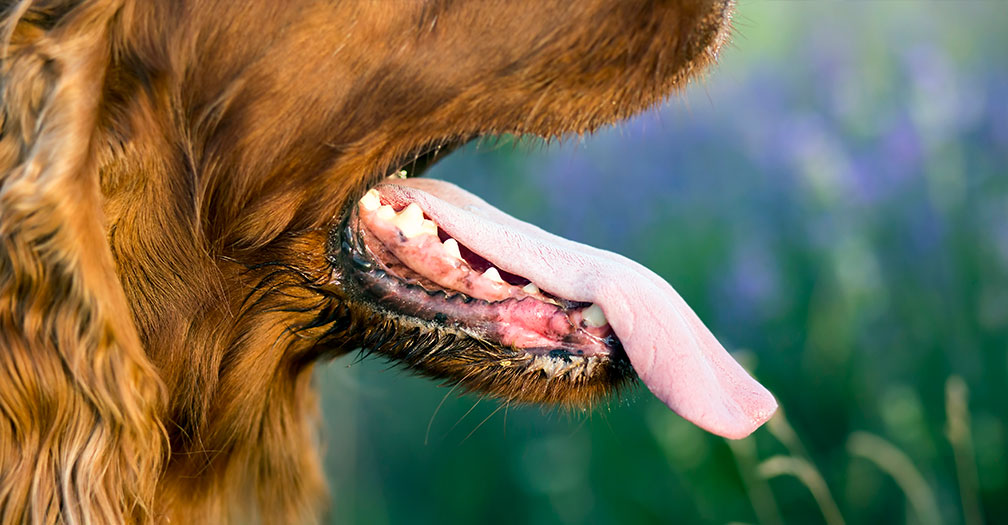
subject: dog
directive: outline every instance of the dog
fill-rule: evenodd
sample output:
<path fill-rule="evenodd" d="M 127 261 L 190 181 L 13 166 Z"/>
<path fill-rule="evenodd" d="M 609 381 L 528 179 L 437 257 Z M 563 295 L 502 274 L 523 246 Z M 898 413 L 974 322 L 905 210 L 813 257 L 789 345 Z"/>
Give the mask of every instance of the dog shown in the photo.
<path fill-rule="evenodd" d="M 2 4 L 0 186 L 0 523 L 296 523 L 317 521 L 326 493 L 316 440 L 316 401 L 311 379 L 314 364 L 361 348 L 438 380 L 514 402 L 590 406 L 639 378 L 680 415 L 717 434 L 745 437 L 773 414 L 777 403 L 726 352 L 667 283 L 630 260 L 558 238 L 518 221 L 453 185 L 419 177 L 426 166 L 471 139 L 506 134 L 553 138 L 591 132 L 653 106 L 677 91 L 711 64 L 730 33 L 731 0 L 291 0 L 286 2 L 203 0 L 11 0 Z"/>

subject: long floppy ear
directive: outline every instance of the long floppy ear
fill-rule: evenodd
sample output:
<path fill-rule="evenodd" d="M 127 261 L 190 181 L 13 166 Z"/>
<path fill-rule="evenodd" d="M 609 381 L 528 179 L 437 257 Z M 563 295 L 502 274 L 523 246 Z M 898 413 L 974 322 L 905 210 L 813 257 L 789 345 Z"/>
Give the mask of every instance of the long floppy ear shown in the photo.
<path fill-rule="evenodd" d="M 110 32 L 121 8 L 119 0 L 36 0 L 4 3 L 0 24 L 0 110 L 3 121 L 0 136 L 0 523 L 131 523 L 152 521 L 153 496 L 168 447 L 164 431 L 158 420 L 164 401 L 164 387 L 140 343 L 106 238 L 99 179 L 97 129 L 103 82 L 112 47 Z"/>

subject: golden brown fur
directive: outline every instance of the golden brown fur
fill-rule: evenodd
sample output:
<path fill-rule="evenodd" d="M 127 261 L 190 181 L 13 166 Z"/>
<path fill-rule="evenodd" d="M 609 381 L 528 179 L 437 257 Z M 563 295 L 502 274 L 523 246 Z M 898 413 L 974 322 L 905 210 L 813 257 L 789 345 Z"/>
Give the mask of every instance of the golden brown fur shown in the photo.
<path fill-rule="evenodd" d="M 362 311 L 331 282 L 326 241 L 347 205 L 409 154 L 426 145 L 503 132 L 550 137 L 589 131 L 659 102 L 711 61 L 726 32 L 728 6 L 719 1 L 535 0 L 430 0 L 422 1 L 28 0 L 0 2 L 0 119 L 0 523 L 135 523 L 312 522 L 326 495 L 315 440 L 315 396 L 310 383 L 313 362 L 372 344 L 392 344 L 380 330 L 406 331 Z M 507 387 L 488 383 L 475 386 L 508 397 Z"/>

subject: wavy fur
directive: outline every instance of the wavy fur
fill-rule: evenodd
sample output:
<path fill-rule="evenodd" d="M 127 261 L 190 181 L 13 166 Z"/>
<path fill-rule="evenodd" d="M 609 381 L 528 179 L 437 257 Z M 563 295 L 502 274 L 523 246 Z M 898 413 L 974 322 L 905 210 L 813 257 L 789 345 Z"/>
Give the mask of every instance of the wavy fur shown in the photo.
<path fill-rule="evenodd" d="M 0 4 L 0 523 L 295 523 L 316 521 L 326 496 L 318 453 L 312 365 L 372 341 L 392 341 L 394 327 L 342 294 L 326 255 L 331 232 L 347 205 L 407 154 L 426 144 L 494 133 L 531 133 L 547 137 L 586 132 L 659 102 L 711 62 L 727 31 L 728 3 L 714 0 L 377 1 L 25 0 Z M 424 334 L 412 331 L 407 344 L 423 344 Z"/>

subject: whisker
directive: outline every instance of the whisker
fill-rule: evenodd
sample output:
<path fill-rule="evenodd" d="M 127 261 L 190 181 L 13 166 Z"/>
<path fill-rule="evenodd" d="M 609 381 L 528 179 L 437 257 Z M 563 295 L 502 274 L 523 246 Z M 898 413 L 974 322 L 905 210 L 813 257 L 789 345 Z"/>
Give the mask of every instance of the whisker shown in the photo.
<path fill-rule="evenodd" d="M 434 419 L 450 395 L 476 370 L 474 369 L 465 375 L 461 381 L 455 383 L 442 399 L 433 413 L 428 423 L 425 434 L 424 445 L 428 446 L 430 433 Z"/>
<path fill-rule="evenodd" d="M 471 408 L 464 413 L 449 430 L 445 435 L 446 436 L 452 432 L 478 405 L 486 396 L 482 396 L 478 398 Z"/>
<path fill-rule="evenodd" d="M 503 408 L 508 405 L 500 405 L 487 416 L 459 443 L 463 443 L 470 437 L 484 424 L 493 416 Z"/>

